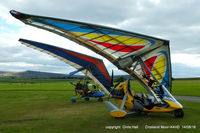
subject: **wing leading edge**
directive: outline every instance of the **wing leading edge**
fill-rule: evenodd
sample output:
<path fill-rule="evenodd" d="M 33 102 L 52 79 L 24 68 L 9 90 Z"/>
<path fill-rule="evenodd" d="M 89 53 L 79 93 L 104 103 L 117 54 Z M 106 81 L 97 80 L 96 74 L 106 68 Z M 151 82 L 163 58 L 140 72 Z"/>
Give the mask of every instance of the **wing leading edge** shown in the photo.
<path fill-rule="evenodd" d="M 97 58 L 92 57 L 87 55 L 82 54 L 61 48 L 38 42 L 23 39 L 19 39 L 19 41 L 23 44 L 27 46 L 41 51 L 42 52 L 49 54 L 61 60 L 79 70 L 82 70 L 83 73 L 87 73 L 87 75 L 102 87 L 107 94 L 109 94 L 111 86 L 111 80 L 107 70 L 102 60 Z M 83 68 L 85 69 L 82 69 Z"/>

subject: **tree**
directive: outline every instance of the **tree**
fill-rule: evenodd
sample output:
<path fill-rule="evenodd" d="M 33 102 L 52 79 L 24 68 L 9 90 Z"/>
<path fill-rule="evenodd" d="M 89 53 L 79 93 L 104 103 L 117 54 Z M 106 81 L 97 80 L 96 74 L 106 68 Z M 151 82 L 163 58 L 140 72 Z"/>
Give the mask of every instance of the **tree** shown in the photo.
<path fill-rule="evenodd" d="M 115 81 L 120 82 L 124 82 L 125 80 L 123 76 L 121 76 Z"/>

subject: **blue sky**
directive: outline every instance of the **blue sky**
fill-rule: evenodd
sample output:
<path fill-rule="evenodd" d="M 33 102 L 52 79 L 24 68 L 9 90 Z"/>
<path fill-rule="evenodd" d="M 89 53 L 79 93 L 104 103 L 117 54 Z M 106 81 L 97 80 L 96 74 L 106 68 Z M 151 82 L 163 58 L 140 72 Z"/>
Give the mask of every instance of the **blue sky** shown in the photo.
<path fill-rule="evenodd" d="M 116 69 L 116 74 L 123 74 L 123 72 L 119 71 L 108 61 L 95 53 L 55 34 L 26 25 L 17 20 L 10 15 L 9 11 L 13 9 L 26 13 L 75 20 L 109 26 L 144 34 L 170 40 L 170 44 L 172 67 L 172 76 L 177 78 L 192 77 L 200 77 L 200 18 L 200 8 L 199 10 L 200 1 L 192 0 L 177 0 L 175 3 L 174 0 L 128 0 L 124 1 L 120 0 L 75 0 L 56 0 L 58 1 L 50 0 L 0 0 L 0 71 L 20 71 L 31 70 L 53 72 L 66 73 L 75 70 L 61 61 L 38 51 L 25 47 L 18 42 L 18 38 L 23 38 L 47 43 L 80 52 L 84 51 L 83 53 L 103 59 L 110 73 L 112 69 Z"/>

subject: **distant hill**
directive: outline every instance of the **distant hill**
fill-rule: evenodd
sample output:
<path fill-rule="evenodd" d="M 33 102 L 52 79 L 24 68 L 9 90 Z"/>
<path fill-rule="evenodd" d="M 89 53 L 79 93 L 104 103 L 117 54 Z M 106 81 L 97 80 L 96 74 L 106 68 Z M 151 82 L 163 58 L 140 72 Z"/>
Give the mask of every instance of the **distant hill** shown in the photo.
<path fill-rule="evenodd" d="M 46 72 L 32 71 L 15 72 L 2 72 L 1 70 L 0 74 L 0 78 L 63 78 L 67 76 L 65 74 L 53 73 Z"/>
<path fill-rule="evenodd" d="M 33 71 L 27 70 L 29 71 L 18 72 L 14 72 L 0 71 L 0 78 L 23 78 L 21 79 L 26 78 L 65 78 L 67 74 L 53 73 L 47 72 Z M 127 75 L 114 75 L 114 80 L 119 79 L 117 78 L 123 77 L 124 79 L 128 79 L 129 76 Z M 84 78 L 84 75 L 73 75 L 72 78 Z"/>
<path fill-rule="evenodd" d="M 0 71 L 0 75 L 8 72 L 6 71 Z"/>
<path fill-rule="evenodd" d="M 43 72 L 37 71 L 33 71 L 27 70 L 29 71 L 17 72 L 12 72 L 4 71 L 0 71 L 0 78 L 23 78 L 21 79 L 26 78 L 64 78 L 68 75 L 66 74 L 57 73 Z M 114 75 L 114 79 L 115 81 L 121 77 L 123 77 L 124 80 L 128 79 L 131 76 L 127 75 Z M 173 78 L 173 80 L 199 80 L 200 78 L 200 77 L 197 77 L 193 78 Z M 72 78 L 84 78 L 84 75 L 73 75 Z"/>

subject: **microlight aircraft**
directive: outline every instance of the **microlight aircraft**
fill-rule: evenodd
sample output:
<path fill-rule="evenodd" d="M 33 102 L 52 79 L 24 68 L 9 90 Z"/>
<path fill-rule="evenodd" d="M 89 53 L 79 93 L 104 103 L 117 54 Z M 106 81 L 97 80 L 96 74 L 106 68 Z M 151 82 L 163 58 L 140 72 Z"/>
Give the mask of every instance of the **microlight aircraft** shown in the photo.
<path fill-rule="evenodd" d="M 64 37 L 77 43 L 91 50 L 104 57 L 114 64 L 117 68 L 122 70 L 130 75 L 142 85 L 149 93 L 148 95 L 143 93 L 142 92 L 141 96 L 135 93 L 133 87 L 130 86 L 130 79 L 116 86 L 113 86 L 109 88 L 104 87 L 106 93 L 114 98 L 119 105 L 119 108 L 109 101 L 105 102 L 110 111 L 110 115 L 114 117 L 119 118 L 124 117 L 129 114 L 139 112 L 174 112 L 175 117 L 184 117 L 183 107 L 170 93 L 172 89 L 171 83 L 172 79 L 171 72 L 171 63 L 170 56 L 169 41 L 162 39 L 132 32 L 122 30 L 103 26 L 80 22 L 69 20 L 59 19 L 55 18 L 38 16 L 34 15 L 26 14 L 11 10 L 10 12 L 13 16 L 26 24 L 49 31 Z"/>
<path fill-rule="evenodd" d="M 63 61 L 78 70 L 75 71 L 70 73 L 65 77 L 67 78 L 81 71 L 82 72 L 86 75 L 82 84 L 80 81 L 76 84 L 72 83 L 75 87 L 75 94 L 80 96 L 78 97 L 83 98 L 87 101 L 91 98 L 98 98 L 98 101 L 103 101 L 103 97 L 105 96 L 104 92 L 101 91 L 96 89 L 96 86 L 93 85 L 93 89 L 91 91 L 88 87 L 88 85 L 89 81 L 85 78 L 88 76 L 99 85 L 106 90 L 106 88 L 104 87 L 110 88 L 111 84 L 111 80 L 106 68 L 103 62 L 103 60 L 89 56 L 76 52 L 58 47 L 47 44 L 42 43 L 24 39 L 19 39 L 20 42 L 26 46 L 40 51 L 48 54 Z M 72 102 L 76 102 L 76 98 L 72 98 L 71 100 Z"/>

